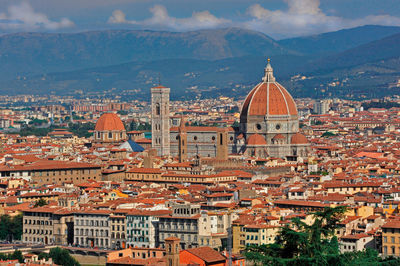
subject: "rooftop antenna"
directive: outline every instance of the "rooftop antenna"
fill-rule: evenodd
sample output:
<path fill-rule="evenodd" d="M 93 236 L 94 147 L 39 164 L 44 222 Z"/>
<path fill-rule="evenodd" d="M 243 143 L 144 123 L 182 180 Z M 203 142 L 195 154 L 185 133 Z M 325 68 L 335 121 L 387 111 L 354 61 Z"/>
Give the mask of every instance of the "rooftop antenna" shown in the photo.
<path fill-rule="evenodd" d="M 161 83 L 161 75 L 159 71 L 158 76 L 158 84 L 160 87 Z"/>

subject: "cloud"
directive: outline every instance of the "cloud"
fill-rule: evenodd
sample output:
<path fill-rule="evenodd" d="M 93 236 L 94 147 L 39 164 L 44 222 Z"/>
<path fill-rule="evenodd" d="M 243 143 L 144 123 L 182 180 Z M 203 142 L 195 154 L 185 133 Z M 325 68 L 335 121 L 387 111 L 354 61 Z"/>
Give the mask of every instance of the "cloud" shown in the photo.
<path fill-rule="evenodd" d="M 285 0 L 289 8 L 285 11 L 279 10 L 270 10 L 265 8 L 258 4 L 254 4 L 248 8 L 247 13 L 253 18 L 243 23 L 244 27 L 260 31 L 275 37 L 299 36 L 304 35 L 320 33 L 370 24 L 381 25 L 395 25 L 400 26 L 400 17 L 396 17 L 388 15 L 373 15 L 357 19 L 348 19 L 336 16 L 331 16 L 324 13 L 320 8 L 320 0 Z"/>
<path fill-rule="evenodd" d="M 206 28 L 212 28 L 231 25 L 233 23 L 229 20 L 222 18 L 218 18 L 209 12 L 210 11 L 193 12 L 191 17 L 185 18 L 177 18 L 169 16 L 167 9 L 161 5 L 156 5 L 150 8 L 152 15 L 150 18 L 141 21 L 129 20 L 126 19 L 126 15 L 120 10 L 115 10 L 112 14 L 108 20 L 108 23 L 115 24 L 131 24 L 144 26 L 155 27 L 167 28 L 175 30 L 190 30 Z"/>
<path fill-rule="evenodd" d="M 67 18 L 62 18 L 58 21 L 51 20 L 44 14 L 36 12 L 28 2 L 22 2 L 16 5 L 12 5 L 8 7 L 7 13 L 0 13 L 0 28 L 5 29 L 22 29 L 29 30 L 42 29 L 53 30 L 75 26 L 73 22 Z"/>

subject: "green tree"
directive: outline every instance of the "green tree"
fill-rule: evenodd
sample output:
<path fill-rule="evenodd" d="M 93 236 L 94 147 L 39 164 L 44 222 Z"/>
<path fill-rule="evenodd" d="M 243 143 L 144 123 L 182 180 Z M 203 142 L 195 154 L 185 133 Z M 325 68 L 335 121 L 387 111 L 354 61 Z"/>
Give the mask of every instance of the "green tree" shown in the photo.
<path fill-rule="evenodd" d="M 23 231 L 23 216 L 22 214 L 18 214 L 11 219 L 11 226 L 10 230 L 14 240 L 21 240 L 22 235 Z"/>
<path fill-rule="evenodd" d="M 245 253 L 245 258 L 252 261 L 258 265 L 354 265 L 399 265 L 400 259 L 389 258 L 384 260 L 379 257 L 377 252 L 373 250 L 366 250 L 362 252 L 348 252 L 340 255 L 338 241 L 334 233 L 343 217 L 346 208 L 342 206 L 332 208 L 325 208 L 324 210 L 313 213 L 314 221 L 310 226 L 296 217 L 290 223 L 283 227 L 279 233 L 274 244 L 257 246 L 253 245 L 246 248 Z"/>
<path fill-rule="evenodd" d="M 80 266 L 79 262 L 74 258 L 73 258 L 67 250 L 57 247 L 56 248 L 52 248 L 49 253 L 49 257 L 51 257 L 52 258 L 54 263 L 59 265 L 68 266 Z"/>
<path fill-rule="evenodd" d="M 40 207 L 44 206 L 48 204 L 48 202 L 42 198 L 40 199 L 39 200 L 35 202 L 34 208 L 39 207 Z"/>

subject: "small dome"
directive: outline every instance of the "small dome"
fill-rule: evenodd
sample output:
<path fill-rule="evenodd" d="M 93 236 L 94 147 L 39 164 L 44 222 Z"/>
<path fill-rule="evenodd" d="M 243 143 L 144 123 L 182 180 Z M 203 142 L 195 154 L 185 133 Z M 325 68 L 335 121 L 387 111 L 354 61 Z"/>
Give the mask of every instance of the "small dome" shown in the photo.
<path fill-rule="evenodd" d="M 249 145 L 266 145 L 267 143 L 264 137 L 258 134 L 254 134 L 250 136 L 247 140 L 246 144 Z"/>
<path fill-rule="evenodd" d="M 274 136 L 273 139 L 274 140 L 285 139 L 285 138 L 282 134 L 278 134 Z"/>
<path fill-rule="evenodd" d="M 291 144 L 308 144 L 308 139 L 304 135 L 300 133 L 297 133 L 293 135 L 291 139 Z"/>
<path fill-rule="evenodd" d="M 125 131 L 125 129 L 124 125 L 118 115 L 113 113 L 104 113 L 98 120 L 95 127 L 95 131 Z"/>

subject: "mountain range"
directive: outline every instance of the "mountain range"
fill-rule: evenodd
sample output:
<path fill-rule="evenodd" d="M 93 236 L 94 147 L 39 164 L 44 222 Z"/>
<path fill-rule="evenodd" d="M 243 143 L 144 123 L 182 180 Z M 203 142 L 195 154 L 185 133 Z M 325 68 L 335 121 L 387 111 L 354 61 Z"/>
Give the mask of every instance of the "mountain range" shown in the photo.
<path fill-rule="evenodd" d="M 188 98 L 197 95 L 203 97 L 212 97 L 219 94 L 239 97 L 245 95 L 253 85 L 261 80 L 266 62 L 266 56 L 270 57 L 278 80 L 295 96 L 332 97 L 376 97 L 396 93 L 396 84 L 400 77 L 400 27 L 372 26 L 365 26 L 310 36 L 281 40 L 275 40 L 262 33 L 237 28 L 176 32 L 114 30 L 74 33 L 19 33 L 0 36 L 0 88 L 4 94 L 45 94 L 49 93 L 62 94 L 71 94 L 82 90 L 93 94 L 112 93 L 123 95 L 128 98 L 148 98 L 150 87 L 159 82 L 170 87 L 173 98 Z"/>

